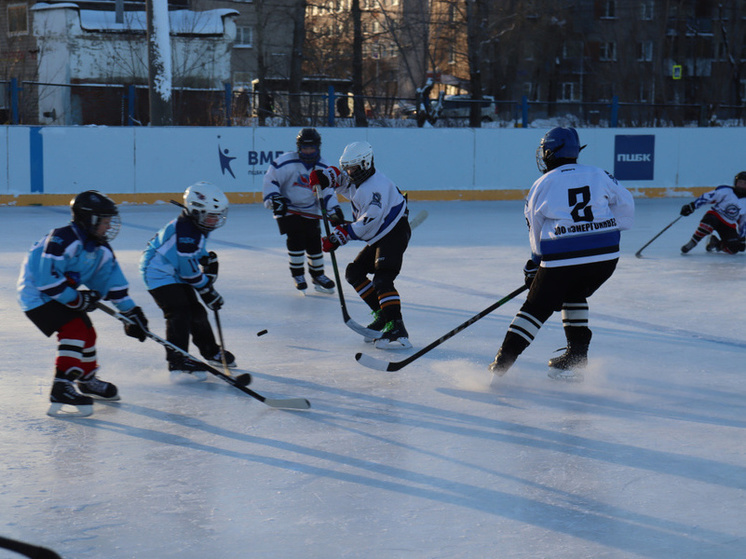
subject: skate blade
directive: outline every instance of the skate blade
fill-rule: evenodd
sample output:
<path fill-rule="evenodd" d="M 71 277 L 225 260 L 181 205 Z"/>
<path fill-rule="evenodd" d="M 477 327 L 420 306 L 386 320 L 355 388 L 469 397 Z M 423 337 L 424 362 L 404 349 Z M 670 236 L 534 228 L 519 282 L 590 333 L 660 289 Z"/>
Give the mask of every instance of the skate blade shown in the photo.
<path fill-rule="evenodd" d="M 399 338 L 394 341 L 387 340 L 382 338 L 375 341 L 374 345 L 377 349 L 388 350 L 398 350 L 409 349 L 413 347 L 407 338 Z"/>
<path fill-rule="evenodd" d="M 326 288 L 322 286 L 318 285 L 314 285 L 314 289 L 318 292 L 326 294 L 334 294 L 335 292 L 334 288 Z"/>
<path fill-rule="evenodd" d="M 211 365 L 215 367 L 223 367 L 223 365 L 222 361 L 218 361 L 210 360 L 208 358 L 207 362 Z M 234 363 L 229 363 L 225 366 L 230 369 L 233 369 L 238 368 L 236 362 L 232 362 Z"/>
<path fill-rule="evenodd" d="M 199 382 L 207 381 L 207 373 L 203 371 L 192 372 L 184 371 L 170 371 L 170 379 L 173 384 L 193 384 Z"/>
<path fill-rule="evenodd" d="M 51 404 L 46 414 L 51 417 L 87 417 L 92 415 L 93 411 L 93 405 L 77 405 L 58 403 L 51 403 Z M 69 410 L 74 409 L 74 412 Z"/>
<path fill-rule="evenodd" d="M 550 379 L 559 381 L 563 382 L 574 383 L 579 383 L 584 381 L 584 375 L 576 371 L 557 369 L 551 369 L 551 367 L 547 375 Z"/>

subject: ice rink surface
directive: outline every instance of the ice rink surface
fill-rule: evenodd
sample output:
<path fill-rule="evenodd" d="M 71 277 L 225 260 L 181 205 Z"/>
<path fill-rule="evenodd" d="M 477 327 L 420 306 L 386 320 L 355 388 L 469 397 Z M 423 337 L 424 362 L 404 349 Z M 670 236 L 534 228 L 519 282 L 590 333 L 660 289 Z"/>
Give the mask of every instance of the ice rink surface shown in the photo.
<path fill-rule="evenodd" d="M 254 374 L 252 389 L 266 396 L 309 398 L 310 411 L 274 410 L 214 377 L 201 384 L 171 384 L 162 347 L 149 340 L 142 344 L 123 335 L 121 323 L 99 311 L 91 315 L 99 334 L 100 377 L 118 384 L 122 402 L 97 404 L 91 418 L 57 419 L 46 417 L 57 340 L 45 338 L 21 313 L 14 296 L 20 262 L 33 241 L 69 220 L 66 207 L 0 207 L 0 326 L 0 535 L 52 548 L 66 559 L 267 558 L 465 559 L 736 558 L 746 557 L 746 386 L 745 255 L 706 254 L 703 242 L 686 257 L 679 253 L 705 210 L 679 221 L 635 259 L 634 253 L 673 219 L 686 199 L 638 199 L 636 228 L 622 234 L 622 255 L 615 275 L 590 300 L 593 340 L 584 384 L 564 384 L 548 379 L 546 363 L 565 342 L 559 314 L 553 316 L 507 375 L 494 382 L 487 368 L 523 298 L 523 294 L 397 373 L 372 371 L 355 362 L 355 352 L 397 361 L 432 342 L 519 286 L 529 249 L 521 202 L 411 202 L 412 215 L 427 209 L 430 217 L 415 231 L 398 284 L 413 349 L 398 353 L 376 350 L 343 324 L 337 295 L 297 294 L 289 276 L 286 250 L 269 211 L 258 205 L 232 206 L 226 226 L 213 234 L 208 246 L 220 254 L 218 289 L 228 303 L 220 314 L 227 348 L 236 354 L 240 369 Z M 123 227 L 113 246 L 154 333 L 163 335 L 164 321 L 137 274 L 137 262 L 147 240 L 179 211 L 173 205 L 121 206 Z M 365 325 L 369 313 L 348 285 L 343 286 L 352 319 Z M 341 273 L 363 244 L 351 243 L 337 251 Z M 0 550 L 1 559 L 20 556 Z"/>

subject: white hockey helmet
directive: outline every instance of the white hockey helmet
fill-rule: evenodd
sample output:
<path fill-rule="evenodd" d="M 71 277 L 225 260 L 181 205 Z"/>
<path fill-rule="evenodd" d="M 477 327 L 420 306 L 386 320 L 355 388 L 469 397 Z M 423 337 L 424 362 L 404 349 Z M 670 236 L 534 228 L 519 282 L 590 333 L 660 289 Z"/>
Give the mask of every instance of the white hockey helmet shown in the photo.
<path fill-rule="evenodd" d="M 201 230 L 208 232 L 223 226 L 227 218 L 229 202 L 225 194 L 214 184 L 208 182 L 200 181 L 188 187 L 185 191 L 183 196 L 184 206 L 188 215 Z"/>
<path fill-rule="evenodd" d="M 354 183 L 359 185 L 375 173 L 373 148 L 368 142 L 362 141 L 347 144 L 339 161 L 341 169 L 346 172 Z"/>

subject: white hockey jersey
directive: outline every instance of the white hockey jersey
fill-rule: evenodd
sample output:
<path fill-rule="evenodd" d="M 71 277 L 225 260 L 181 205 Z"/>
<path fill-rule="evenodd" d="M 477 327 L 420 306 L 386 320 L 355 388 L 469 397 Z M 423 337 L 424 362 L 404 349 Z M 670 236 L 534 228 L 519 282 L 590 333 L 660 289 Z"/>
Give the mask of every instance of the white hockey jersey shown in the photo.
<path fill-rule="evenodd" d="M 406 200 L 395 184 L 380 171 L 376 172 L 359 186 L 354 185 L 346 173 L 342 173 L 339 179 L 340 183 L 337 192 L 350 200 L 353 214 L 353 221 L 346 227 L 351 239 L 366 241 L 369 245 L 375 243 L 392 230 L 399 220 L 406 216 L 407 210 Z M 324 195 L 332 188 L 328 188 L 324 190 Z"/>
<path fill-rule="evenodd" d="M 320 210 L 313 186 L 310 185 L 309 174 L 316 169 L 322 170 L 328 168 L 328 163 L 322 158 L 313 166 L 308 166 L 301 161 L 297 152 L 287 152 L 272 162 L 265 174 L 263 182 L 263 200 L 265 207 L 272 209 L 271 196 L 276 193 L 289 200 L 288 209 L 308 213 L 319 214 Z M 326 210 L 331 212 L 339 203 L 335 193 L 331 190 L 325 194 L 324 199 Z"/>
<path fill-rule="evenodd" d="M 711 191 L 705 193 L 694 200 L 694 207 L 698 208 L 706 204 L 712 204 L 710 211 L 716 212 L 721 219 L 726 223 L 733 226 L 737 225 L 742 212 L 741 205 L 733 187 L 726 185 L 721 185 Z"/>
<path fill-rule="evenodd" d="M 598 167 L 578 164 L 566 164 L 546 173 L 533 184 L 526 199 L 525 214 L 528 225 L 533 260 L 544 267 L 570 266 L 615 259 L 619 257 L 620 231 L 631 228 L 634 220 L 634 200 L 630 192 L 619 184 L 613 176 Z"/>

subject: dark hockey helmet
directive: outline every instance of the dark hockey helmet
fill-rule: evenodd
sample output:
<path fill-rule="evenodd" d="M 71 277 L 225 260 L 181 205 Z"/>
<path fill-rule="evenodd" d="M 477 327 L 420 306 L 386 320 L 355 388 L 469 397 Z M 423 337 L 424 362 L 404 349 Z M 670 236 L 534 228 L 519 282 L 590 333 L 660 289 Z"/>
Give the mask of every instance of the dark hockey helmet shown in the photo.
<path fill-rule="evenodd" d="M 341 169 L 348 174 L 353 183 L 360 185 L 371 176 L 375 173 L 373 148 L 368 142 L 362 141 L 347 144 L 339 161 Z"/>
<path fill-rule="evenodd" d="M 297 151 L 301 161 L 307 164 L 316 164 L 320 157 L 321 135 L 313 128 L 302 128 L 298 134 L 296 140 Z"/>
<path fill-rule="evenodd" d="M 93 189 L 79 194 L 72 199 L 70 204 L 73 223 L 85 231 L 90 237 L 101 242 L 111 242 L 117 235 L 121 226 L 121 222 L 116 204 L 106 195 Z M 108 229 L 99 235 L 100 222 L 105 218 L 111 218 Z"/>
<path fill-rule="evenodd" d="M 580 146 L 579 137 L 577 132 L 574 128 L 556 127 L 546 133 L 542 139 L 536 153 L 537 166 L 542 173 L 568 163 L 574 163 L 577 159 L 581 150 L 587 146 Z"/>
<path fill-rule="evenodd" d="M 742 171 L 737 174 L 734 178 L 734 191 L 736 195 L 740 198 L 746 197 L 746 171 Z M 739 186 L 739 182 L 741 183 Z"/>

